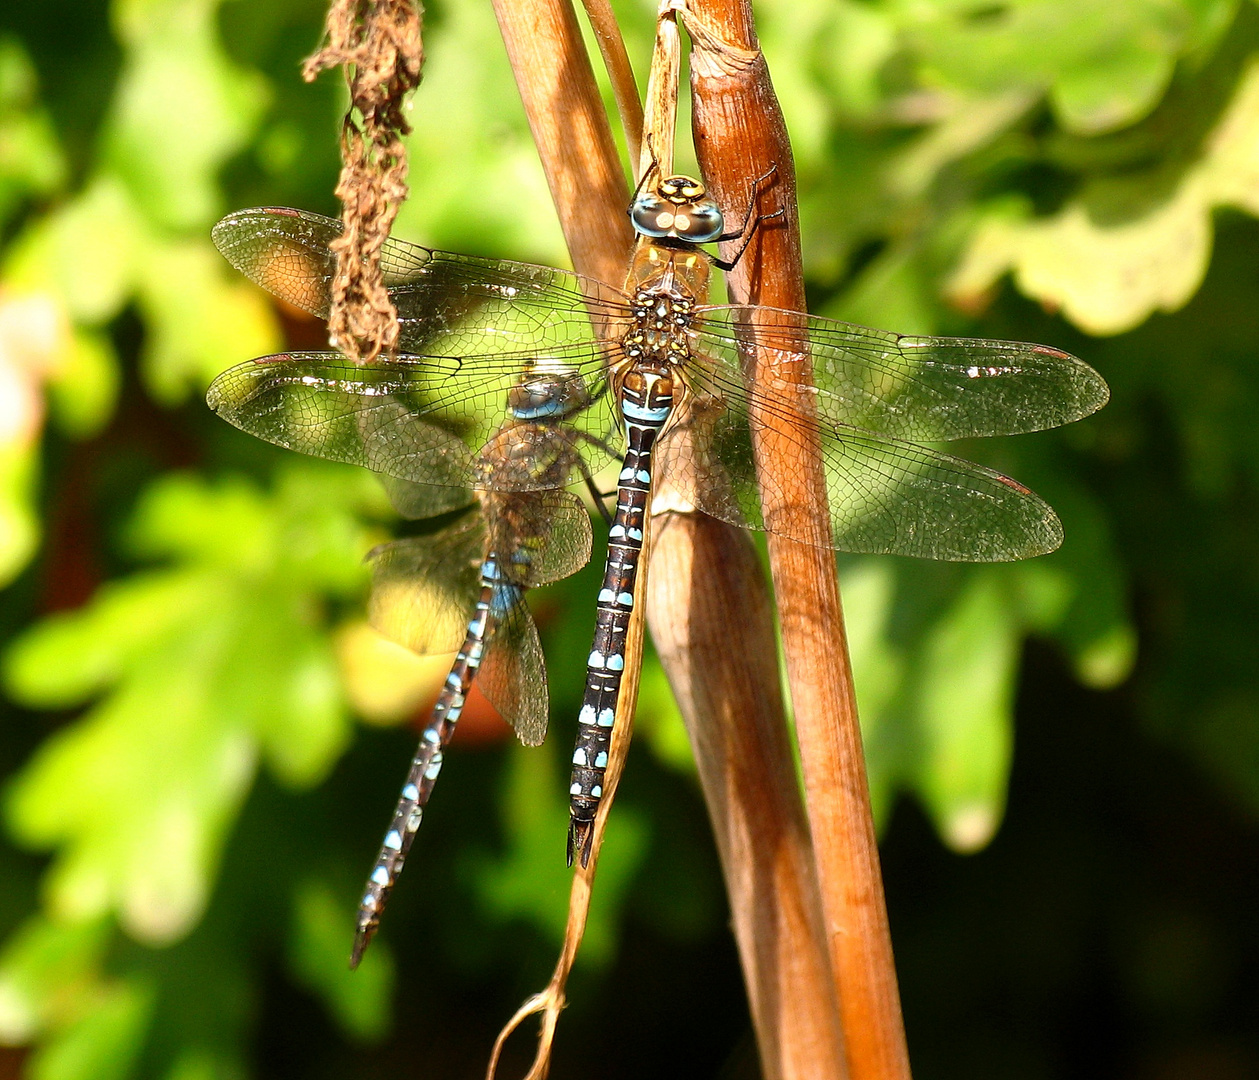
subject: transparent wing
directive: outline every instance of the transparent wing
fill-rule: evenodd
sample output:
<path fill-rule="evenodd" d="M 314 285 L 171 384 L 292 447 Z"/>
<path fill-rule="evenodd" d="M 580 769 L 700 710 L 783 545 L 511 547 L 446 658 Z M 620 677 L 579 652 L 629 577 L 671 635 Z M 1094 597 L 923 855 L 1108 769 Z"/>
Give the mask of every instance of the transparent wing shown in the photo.
<path fill-rule="evenodd" d="M 1069 354 L 1041 345 L 1000 341 L 904 336 L 781 309 L 736 307 L 702 308 L 698 338 L 702 350 L 742 370 L 753 347 L 769 351 L 768 362 L 785 367 L 811 361 L 815 390 L 808 393 L 819 416 L 833 425 L 844 424 L 900 439 L 929 441 L 1021 433 L 1052 428 L 1088 416 L 1107 402 L 1110 390 L 1094 369 Z"/>
<path fill-rule="evenodd" d="M 371 625 L 388 638 L 420 654 L 454 652 L 461 646 L 480 591 L 480 563 L 484 552 L 485 534 L 483 518 L 478 514 L 434 534 L 403 539 L 377 547 L 368 556 L 372 572 L 372 587 L 368 608 Z"/>
<path fill-rule="evenodd" d="M 399 347 L 412 353 L 434 352 L 482 355 L 505 352 L 545 354 L 583 340 L 605 339 L 628 321 L 624 295 L 598 282 L 558 269 L 531 264 L 450 253 L 390 239 L 382 248 L 382 271 L 401 322 Z M 342 234 L 340 221 L 284 207 L 241 210 L 221 220 L 211 234 L 218 249 L 234 267 L 271 293 L 322 318 L 328 317 L 335 258 L 328 246 Z"/>
<path fill-rule="evenodd" d="M 589 516 L 579 499 L 567 492 L 541 491 L 528 493 L 488 494 L 482 499 L 492 549 L 498 554 L 504 577 L 523 588 L 547 584 L 572 575 L 589 561 L 592 545 L 592 533 Z"/>
<path fill-rule="evenodd" d="M 206 396 L 209 406 L 235 426 L 265 440 L 304 453 L 363 466 L 399 479 L 453 490 L 444 507 L 450 510 L 466 501 L 460 490 L 468 487 L 519 490 L 564 486 L 584 469 L 597 473 L 617 447 L 607 436 L 614 428 L 604 390 L 603 353 L 599 346 L 585 345 L 572 348 L 561 361 L 586 379 L 591 406 L 561 422 L 525 424 L 508 421 L 507 395 L 519 383 L 526 358 L 509 356 L 381 358 L 370 364 L 356 365 L 335 352 L 283 353 L 235 366 L 214 379 Z"/>
<path fill-rule="evenodd" d="M 507 585 L 497 590 L 491 608 L 494 621 L 478 674 L 478 684 L 500 714 L 515 730 L 522 743 L 531 746 L 539 745 L 544 741 L 547 729 L 549 707 L 544 660 L 535 624 L 519 588 Z"/>
<path fill-rule="evenodd" d="M 990 562 L 1019 559 L 1051 551 L 1062 542 L 1061 527 L 1051 508 L 1027 488 L 989 469 L 923 447 L 885 438 L 848 425 L 820 422 L 820 445 L 813 451 L 798 441 L 792 430 L 794 397 L 778 398 L 761 386 L 751 396 L 727 364 L 710 364 L 692 371 L 692 392 L 682 420 L 664 436 L 660 450 L 662 483 L 675 505 L 690 506 L 732 523 L 775 532 L 806 542 L 816 542 L 788 518 L 767 522 L 762 518 L 752 447 L 752 429 L 766 429 L 795 444 L 800 468 L 812 453 L 821 453 L 836 549 L 844 551 L 906 555 L 940 560 Z M 780 478 L 765 476 L 759 482 L 773 499 Z"/>
<path fill-rule="evenodd" d="M 418 483 L 378 473 L 377 477 L 394 509 L 401 517 L 411 520 L 421 520 L 435 517 L 461 507 L 470 505 L 475 501 L 472 491 L 460 488 L 443 487 Z"/>

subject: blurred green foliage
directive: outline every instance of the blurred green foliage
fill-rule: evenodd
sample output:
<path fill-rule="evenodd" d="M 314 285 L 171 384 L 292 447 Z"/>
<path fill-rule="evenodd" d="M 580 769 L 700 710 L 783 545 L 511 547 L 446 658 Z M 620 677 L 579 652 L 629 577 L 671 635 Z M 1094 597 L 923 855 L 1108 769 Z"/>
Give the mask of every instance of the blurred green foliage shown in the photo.
<path fill-rule="evenodd" d="M 349 647 L 362 623 L 365 551 L 396 524 L 370 477 L 260 446 L 207 414 L 200 397 L 212 376 L 237 361 L 320 336 L 231 274 L 209 244 L 209 226 L 232 207 L 282 203 L 330 213 L 342 92 L 334 77 L 303 85 L 297 67 L 320 38 L 323 0 L 59 0 L 0 11 L 0 562 L 5 774 L 0 881 L 0 1045 L 29 1048 L 23 1074 L 43 1080 L 194 1080 L 288 1073 L 257 1050 L 277 1000 L 310 995 L 353 1047 L 384 1041 L 427 970 L 502 989 L 502 1001 L 467 991 L 474 1061 L 518 999 L 542 985 L 564 922 L 562 773 L 586 655 L 597 566 L 537 597 L 555 705 L 552 740 L 542 751 L 456 749 L 380 940 L 356 975 L 345 970 L 354 904 L 410 750 L 411 728 L 380 733 L 351 724 L 366 681 L 397 682 L 391 722 L 413 719 L 435 676 Z M 1083 355 L 1111 381 L 1115 399 L 1102 415 L 1063 431 L 963 448 L 1031 485 L 1059 509 L 1068 538 L 1060 552 L 1027 564 L 986 568 L 840 559 L 876 812 L 885 820 L 903 794 L 916 799 L 952 850 L 982 849 L 1001 826 L 1016 736 L 1014 714 L 1026 638 L 1051 642 L 1084 688 L 1122 691 L 1148 735 L 1178 750 L 1248 815 L 1259 813 L 1259 551 L 1255 529 L 1259 231 L 1242 215 L 1259 215 L 1259 12 L 1237 0 L 1005 0 L 763 0 L 758 27 L 793 136 L 813 310 L 892 330 L 1043 340 Z M 425 79 L 411 106 L 411 189 L 397 232 L 442 247 L 562 264 L 566 255 L 488 3 L 460 0 L 427 11 Z M 647 662 L 639 744 L 614 821 L 573 1001 L 615 962 L 637 919 L 680 949 L 724 932 L 721 900 L 682 729 L 658 663 Z M 643 81 L 655 4 L 617 4 Z M 459 1010 L 429 986 L 426 1044 Z M 328 1075 L 361 1076 L 358 1051 L 320 1064 Z"/>

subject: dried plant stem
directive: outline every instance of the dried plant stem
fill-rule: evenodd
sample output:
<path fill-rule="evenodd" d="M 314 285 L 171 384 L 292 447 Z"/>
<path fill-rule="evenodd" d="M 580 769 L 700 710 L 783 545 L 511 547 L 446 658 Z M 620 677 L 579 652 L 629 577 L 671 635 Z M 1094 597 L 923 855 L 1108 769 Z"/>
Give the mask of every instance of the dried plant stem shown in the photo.
<path fill-rule="evenodd" d="M 622 125 L 631 162 L 639 158 L 643 128 L 643 111 L 631 63 L 613 11 L 608 0 L 583 0 L 583 4 L 608 72 Z"/>
<path fill-rule="evenodd" d="M 686 722 L 719 851 L 764 1075 L 769 1080 L 838 1080 L 845 1075 L 843 1043 L 803 808 L 800 802 L 781 698 L 772 607 L 763 573 L 747 536 L 739 530 L 694 512 L 678 491 L 661 490 L 654 501 L 655 537 L 651 549 L 652 585 L 645 594 L 651 633 Z M 675 15 L 665 4 L 659 16 L 647 108 L 653 150 L 662 173 L 671 174 L 681 47 Z M 686 431 L 671 433 L 669 454 L 687 458 L 678 446 Z"/>
<path fill-rule="evenodd" d="M 494 0 L 494 8 L 574 266 L 579 272 L 616 286 L 623 281 L 632 232 L 624 213 L 627 196 L 625 179 L 570 0 Z"/>
<path fill-rule="evenodd" d="M 495 11 L 575 269 L 582 273 L 616 286 L 623 281 L 633 233 L 624 212 L 628 194 L 607 119 L 569 0 L 495 0 Z M 630 742 L 637 699 L 644 619 L 640 610 L 630 618 L 626 644 L 626 672 L 617 709 L 602 802 L 595 820 L 589 865 L 574 870 L 564 942 L 548 988 L 526 1001 L 498 1035 L 486 1075 L 493 1080 L 503 1045 L 510 1034 L 530 1015 L 542 1014 L 538 1046 L 527 1080 L 540 1080 L 547 1075 L 556 1025 L 565 1001 L 565 986 L 583 936 L 604 832 Z M 639 568 L 639 581 L 646 584 L 647 566 Z"/>
<path fill-rule="evenodd" d="M 303 73 L 308 82 L 329 67 L 344 66 L 352 104 L 342 124 L 342 169 L 335 193 L 342 202 L 343 234 L 329 245 L 337 257 L 337 270 L 333 281 L 329 331 L 331 342 L 352 360 L 366 362 L 395 348 L 399 331 L 396 311 L 385 287 L 380 268 L 380 252 L 408 190 L 405 182 L 407 163 L 402 136 L 410 131 L 402 115 L 405 95 L 419 83 L 423 58 L 419 7 L 410 0 L 333 0 L 327 19 L 327 44 L 305 62 Z"/>
<path fill-rule="evenodd" d="M 639 156 L 637 178 L 642 179 L 654 162 L 663 177 L 673 172 L 674 143 L 676 135 L 676 118 L 681 66 L 681 36 L 676 20 L 671 13 L 662 8 L 657 20 L 657 30 L 650 69 L 647 94 L 646 136 Z"/>
<path fill-rule="evenodd" d="M 742 531 L 702 515 L 669 513 L 656 517 L 648 614 L 653 637 L 688 726 L 722 862 L 765 1080 L 840 1080 L 845 1074 L 842 1034 L 822 925 L 806 825 L 797 785 L 779 687 L 772 605 L 761 568 L 749 538 Z"/>
<path fill-rule="evenodd" d="M 487 1080 L 494 1080 L 498 1061 L 505 1041 L 527 1016 L 542 1013 L 542 1025 L 534 1061 L 524 1080 L 544 1080 L 548 1071 L 555 1029 L 566 1000 L 565 987 L 584 934 L 597 866 L 608 818 L 612 808 L 632 738 L 633 719 L 637 703 L 644 630 L 644 616 L 641 606 L 632 612 L 626 635 L 626 667 L 613 728 L 613 736 L 603 784 L 605 791 L 594 822 L 589 863 L 584 866 L 579 858 L 575 863 L 565 935 L 559 959 L 547 988 L 524 1003 L 500 1033 L 495 1043 L 487 1071 Z M 639 588 L 646 590 L 649 580 L 649 560 L 643 559 L 638 570 Z M 653 526 L 649 516 L 644 522 L 644 544 L 650 543 Z"/>
<path fill-rule="evenodd" d="M 770 534 L 769 551 L 803 768 L 808 816 L 831 959 L 838 986 L 850 1075 L 856 1080 L 905 1080 L 910 1076 L 845 634 L 833 558 L 826 546 L 830 533 L 826 482 L 818 454 L 801 454 L 801 447 L 818 447 L 817 432 L 809 417 L 802 415 L 790 431 L 779 422 L 762 425 L 754 439 L 767 521 L 788 523 L 795 535 L 812 535 L 818 546 L 796 543 Z M 786 129 L 755 37 L 748 0 L 690 0 L 682 14 L 693 44 L 691 63 L 696 147 L 705 176 L 723 206 L 745 205 L 750 181 L 774 165 L 772 208 L 785 210 L 785 220 L 761 231 L 730 280 L 732 295 L 743 302 L 802 311 L 805 304 L 794 196 L 794 174 Z M 751 376 L 767 385 L 810 380 L 807 364 L 775 365 L 773 356 L 757 354 Z"/>

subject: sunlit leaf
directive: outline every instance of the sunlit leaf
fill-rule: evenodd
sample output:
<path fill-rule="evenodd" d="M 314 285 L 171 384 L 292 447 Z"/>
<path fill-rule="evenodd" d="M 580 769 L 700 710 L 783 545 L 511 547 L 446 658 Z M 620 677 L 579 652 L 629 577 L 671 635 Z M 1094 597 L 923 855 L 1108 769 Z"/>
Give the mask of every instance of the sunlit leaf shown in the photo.
<path fill-rule="evenodd" d="M 214 376 L 235 362 L 273 352 L 281 345 L 274 317 L 262 293 L 234 274 L 206 239 L 156 246 L 145 263 L 140 283 L 140 302 L 153 333 L 145 353 L 145 370 L 150 389 L 157 399 L 173 403 L 193 390 L 201 392 Z"/>
<path fill-rule="evenodd" d="M 107 139 L 109 161 L 126 183 L 146 215 L 157 224 L 182 230 L 211 224 L 222 208 L 215 175 L 227 157 L 240 148 L 255 126 L 267 89 L 257 76 L 233 66 L 219 44 L 216 21 L 219 0 L 118 0 L 113 9 L 115 26 L 128 56 L 114 101 Z"/>
<path fill-rule="evenodd" d="M 105 335 L 88 329 L 76 328 L 72 333 L 62 366 L 49 381 L 49 391 L 53 416 L 58 426 L 70 436 L 81 439 L 96 435 L 108 420 L 116 402 L 119 386 L 118 361 L 111 343 Z"/>
<path fill-rule="evenodd" d="M 33 486 L 36 464 L 33 448 L 15 445 L 0 446 L 0 586 L 8 583 L 30 558 L 38 541 L 39 523 L 32 504 Z"/>
<path fill-rule="evenodd" d="M 123 1080 L 130 1075 L 137 1059 L 153 1005 L 153 987 L 137 983 L 118 983 L 93 1009 L 41 1047 L 32 1058 L 26 1074 L 33 1080 Z"/>
<path fill-rule="evenodd" d="M 925 740 L 919 789 L 944 839 L 958 850 L 966 851 L 985 846 L 998 826 L 1003 808 L 1012 742 L 1012 711 L 1019 631 L 1002 588 L 999 572 L 982 570 L 971 573 L 968 585 L 946 616 L 933 626 L 926 641 L 921 682 L 920 725 Z"/>
<path fill-rule="evenodd" d="M 65 181 L 66 163 L 49 118 L 39 101 L 36 72 L 30 58 L 16 39 L 0 37 L 0 223 L 6 222 L 25 196 L 50 194 Z"/>
<path fill-rule="evenodd" d="M 1135 327 L 1155 311 L 1176 311 L 1196 292 L 1207 269 L 1212 240 L 1211 212 L 1218 206 L 1234 206 L 1259 215 L 1259 105 L 1259 63 L 1252 63 L 1239 83 L 1232 102 L 1208 140 L 1202 159 L 1171 180 L 1165 174 L 1141 172 L 1131 177 L 1103 177 L 1090 184 L 1055 216 L 1032 217 L 1026 204 L 1004 203 L 978 230 L 963 261 L 949 285 L 950 294 L 961 303 L 974 303 L 1004 273 L 1012 270 L 1020 290 L 1056 308 L 1084 330 L 1096 334 L 1116 334 Z"/>
<path fill-rule="evenodd" d="M 51 291 L 62 300 L 69 315 L 76 321 L 96 326 L 116 316 L 130 294 L 151 238 L 131 197 L 116 176 L 102 172 L 89 181 L 76 198 L 24 231 L 5 255 L 4 278 L 14 286 Z"/>
<path fill-rule="evenodd" d="M 132 522 L 132 545 L 150 556 L 176 557 L 180 564 L 112 584 L 85 610 L 56 616 L 33 629 L 9 655 L 9 691 L 33 705 L 61 707 L 104 695 L 85 715 L 46 742 L 13 786 L 9 804 L 10 827 L 28 844 L 61 849 L 48 880 L 49 903 L 63 916 L 81 918 L 116 909 L 130 932 L 147 941 L 170 941 L 186 932 L 204 908 L 223 844 L 261 754 L 284 782 L 305 786 L 322 779 L 349 737 L 334 656 L 317 614 L 322 594 L 351 592 L 363 583 L 357 559 L 365 540 L 351 510 L 361 499 L 363 479 L 347 470 L 295 466 L 285 474 L 272 498 L 237 480 L 212 489 L 188 477 L 172 477 L 152 490 Z M 98 812 L 83 816 L 84 803 Z"/>
<path fill-rule="evenodd" d="M 29 919 L 6 943 L 0 958 L 0 1044 L 21 1045 L 53 1026 L 75 1018 L 96 1005 L 100 990 L 98 966 L 109 941 L 110 927 L 105 920 L 78 922 L 53 922 L 40 914 Z"/>
<path fill-rule="evenodd" d="M 387 638 L 364 620 L 343 625 L 337 632 L 336 648 L 346 694 L 355 711 L 365 722 L 383 725 L 399 724 L 425 702 L 434 702 L 451 668 L 454 654 L 419 655 Z"/>

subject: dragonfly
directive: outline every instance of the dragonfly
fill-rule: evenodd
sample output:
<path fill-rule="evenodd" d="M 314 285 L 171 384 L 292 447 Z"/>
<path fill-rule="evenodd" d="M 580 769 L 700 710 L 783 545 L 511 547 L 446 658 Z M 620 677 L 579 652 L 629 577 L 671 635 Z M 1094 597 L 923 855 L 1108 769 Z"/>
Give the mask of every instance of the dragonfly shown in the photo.
<path fill-rule="evenodd" d="M 706 303 L 711 263 L 727 268 L 700 245 L 727 238 L 721 211 L 699 180 L 677 175 L 641 185 L 630 211 L 639 237 L 625 291 L 558 268 L 438 250 L 390 239 L 381 250 L 384 279 L 400 318 L 400 347 L 428 358 L 411 370 L 410 415 L 470 444 L 488 434 L 498 402 L 524 357 L 551 356 L 583 376 L 592 404 L 581 412 L 582 461 L 595 473 L 610 454 L 620 458 L 618 489 L 570 785 L 569 857 L 587 862 L 624 667 L 624 639 L 633 605 L 643 523 L 653 483 L 665 483 L 693 508 L 728 522 L 815 543 L 814 536 L 794 534 L 792 522 L 764 521 L 759 492 L 776 478 L 757 475 L 752 442 L 758 429 L 794 430 L 802 413 L 816 424 L 817 442 L 800 452 L 819 454 L 827 483 L 833 545 L 837 550 L 992 563 L 1042 555 L 1061 544 L 1062 528 L 1051 508 L 1025 486 L 988 468 L 948 455 L 923 443 L 1032 432 L 1079 420 L 1107 402 L 1109 389 L 1093 368 L 1065 352 L 1042 345 L 986 340 L 900 335 L 783 309 Z M 339 221 L 290 209 L 262 208 L 229 214 L 213 231 L 220 252 L 251 279 L 296 306 L 326 317 L 335 262 L 327 245 L 342 232 Z M 352 437 L 337 437 L 315 422 L 295 441 L 310 452 L 423 483 L 432 467 L 427 447 L 414 448 L 403 425 L 350 380 L 321 382 L 321 414 L 353 427 Z M 806 366 L 812 385 L 754 381 L 746 374 L 752 356 L 770 356 L 769 371 Z M 751 211 L 744 225 L 745 245 L 760 218 Z"/>
<path fill-rule="evenodd" d="M 571 575 L 588 562 L 593 544 L 589 515 L 576 495 L 559 489 L 581 465 L 577 448 L 584 436 L 565 425 L 591 403 L 581 376 L 563 366 L 530 360 L 507 395 L 507 418 L 474 458 L 461 441 L 420 421 L 402 424 L 410 446 L 424 446 L 431 469 L 411 471 L 431 482 L 387 478 L 388 495 L 403 516 L 415 519 L 435 518 L 468 499 L 468 490 L 452 482 L 473 483 L 478 513 L 465 514 L 440 530 L 383 544 L 369 553 L 373 581 L 369 604 L 370 622 L 387 637 L 421 654 L 458 651 L 420 738 L 359 907 L 350 966 L 356 968 L 374 935 L 412 844 L 474 678 L 526 745 L 540 745 L 546 734 L 549 712 L 544 661 L 536 627 L 524 599 L 526 590 Z M 211 384 L 208 404 L 228 422 L 285 445 L 301 444 L 321 404 L 319 393 L 333 384 L 370 398 L 376 405 L 411 386 L 406 374 L 425 359 L 405 356 L 363 369 L 334 353 L 313 352 L 266 357 L 228 369 Z M 322 440 L 352 437 L 334 424 L 322 429 Z M 395 422 L 404 405 L 392 401 Z M 353 437 L 370 439 L 370 426 Z"/>

